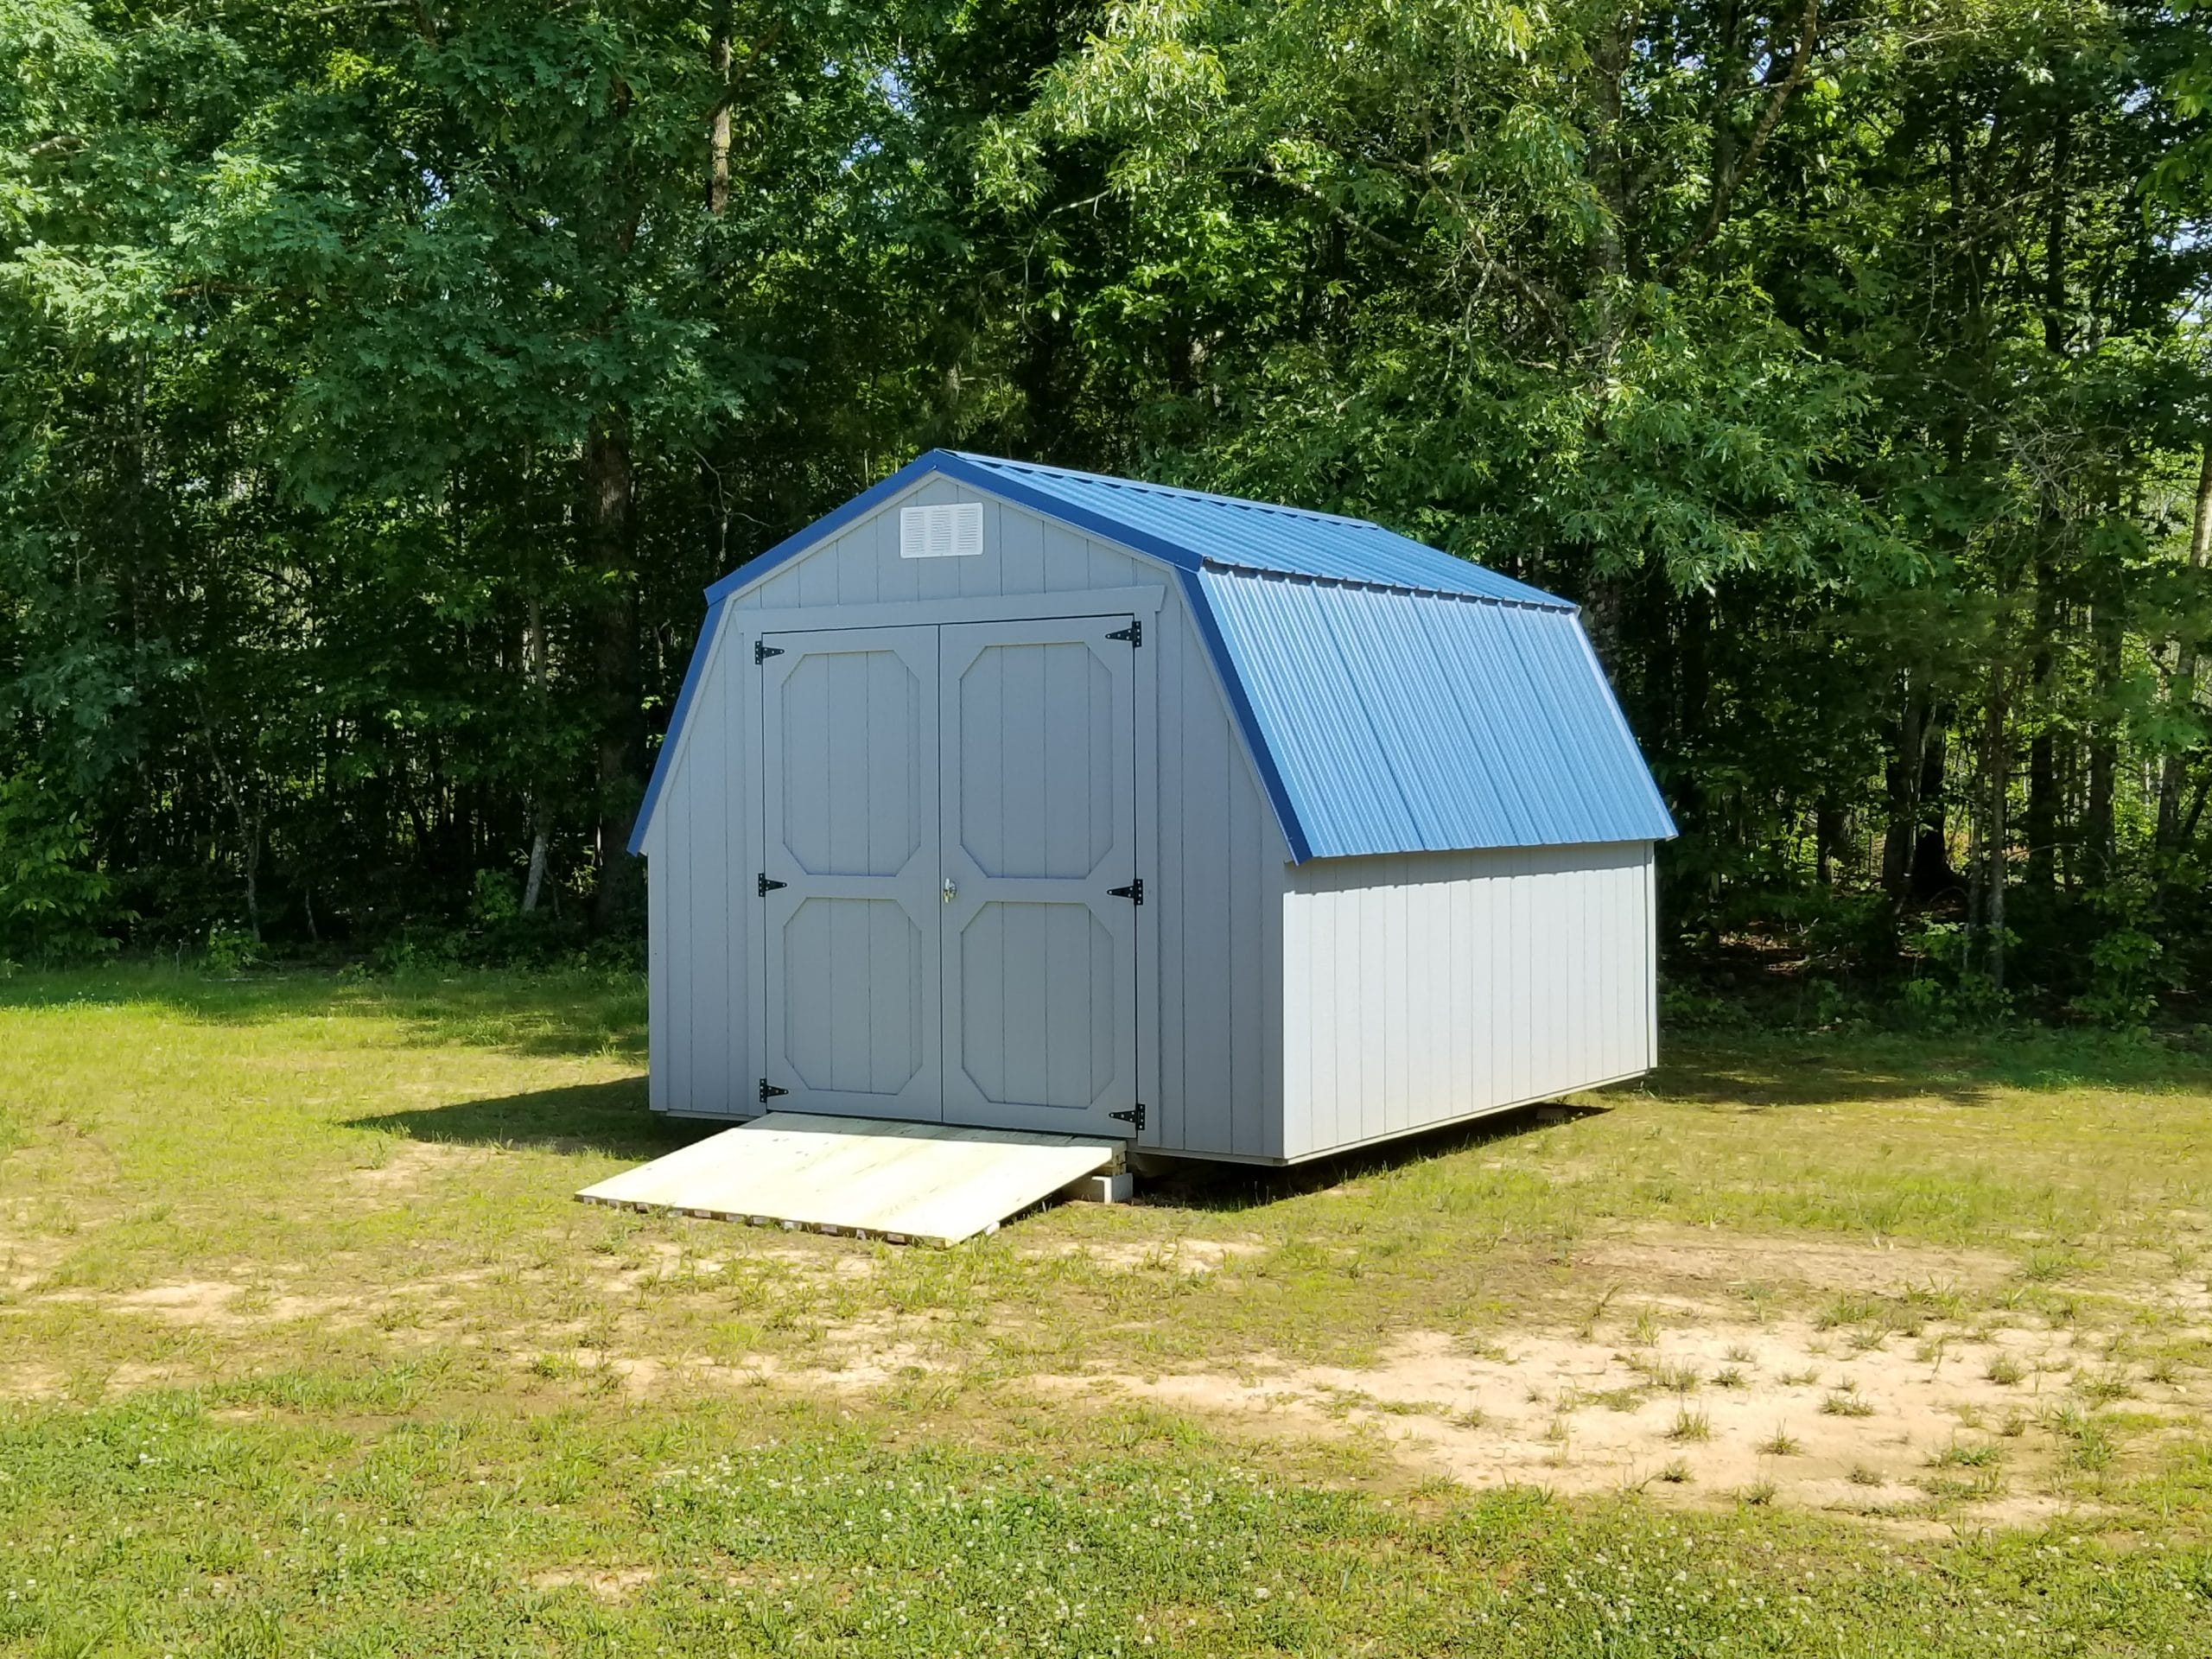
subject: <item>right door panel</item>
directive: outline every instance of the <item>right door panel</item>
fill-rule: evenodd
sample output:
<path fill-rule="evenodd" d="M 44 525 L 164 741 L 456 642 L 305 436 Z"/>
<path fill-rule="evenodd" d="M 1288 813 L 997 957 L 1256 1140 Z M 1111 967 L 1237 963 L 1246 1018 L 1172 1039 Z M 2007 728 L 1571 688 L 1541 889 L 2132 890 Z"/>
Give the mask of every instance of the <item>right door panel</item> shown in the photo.
<path fill-rule="evenodd" d="M 1128 1133 L 1110 1115 L 1135 1105 L 1135 904 L 1110 890 L 1130 886 L 1135 874 L 1135 654 L 1130 640 L 1107 637 L 1128 623 L 1114 618 L 944 626 L 940 642 L 944 910 L 941 939 L 945 1117 L 965 1123 L 1101 1135 Z"/>

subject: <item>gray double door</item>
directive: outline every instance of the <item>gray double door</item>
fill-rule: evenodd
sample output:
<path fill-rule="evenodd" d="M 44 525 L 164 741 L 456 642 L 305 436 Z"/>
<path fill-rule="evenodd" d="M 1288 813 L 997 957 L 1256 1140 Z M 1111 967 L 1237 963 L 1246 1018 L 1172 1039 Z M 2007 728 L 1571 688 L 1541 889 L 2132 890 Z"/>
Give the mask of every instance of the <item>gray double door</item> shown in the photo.
<path fill-rule="evenodd" d="M 1129 619 L 1115 617 L 784 632 L 761 639 L 765 947 L 761 1015 L 766 1081 L 779 1108 L 1027 1129 L 1125 1135 L 1136 1091 L 1137 902 L 1129 893 L 1136 871 L 1135 677 Z"/>

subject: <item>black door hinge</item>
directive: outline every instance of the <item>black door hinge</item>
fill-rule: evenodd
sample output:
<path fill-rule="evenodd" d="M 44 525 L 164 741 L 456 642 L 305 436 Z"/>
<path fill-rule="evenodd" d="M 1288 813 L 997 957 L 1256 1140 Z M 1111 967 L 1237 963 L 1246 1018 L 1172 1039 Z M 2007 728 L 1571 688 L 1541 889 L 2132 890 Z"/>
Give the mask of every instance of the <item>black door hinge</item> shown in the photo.
<path fill-rule="evenodd" d="M 756 640 L 753 649 L 753 658 L 756 665 L 763 664 L 768 658 L 778 655 L 785 654 L 785 649 L 768 645 L 763 641 Z"/>
<path fill-rule="evenodd" d="M 765 898 L 770 892 L 787 887 L 787 882 L 770 879 L 765 873 L 759 874 L 757 880 L 757 889 L 758 896 Z"/>
<path fill-rule="evenodd" d="M 1133 621 L 1128 628 L 1110 632 L 1106 637 L 1110 639 L 1128 641 L 1134 648 L 1141 648 L 1143 641 L 1141 620 Z"/>
<path fill-rule="evenodd" d="M 1109 896 L 1129 899 L 1135 906 L 1141 906 L 1145 903 L 1145 888 L 1142 878 L 1135 878 L 1129 886 L 1109 888 Z"/>
<path fill-rule="evenodd" d="M 790 1090 L 771 1084 L 766 1077 L 759 1079 L 759 1100 L 763 1104 L 772 1098 L 787 1095 Z"/>
<path fill-rule="evenodd" d="M 1109 1116 L 1113 1119 L 1130 1123 L 1134 1131 L 1141 1134 L 1145 1130 L 1147 1121 L 1147 1109 L 1143 1103 L 1137 1103 L 1128 1110 L 1110 1112 Z"/>

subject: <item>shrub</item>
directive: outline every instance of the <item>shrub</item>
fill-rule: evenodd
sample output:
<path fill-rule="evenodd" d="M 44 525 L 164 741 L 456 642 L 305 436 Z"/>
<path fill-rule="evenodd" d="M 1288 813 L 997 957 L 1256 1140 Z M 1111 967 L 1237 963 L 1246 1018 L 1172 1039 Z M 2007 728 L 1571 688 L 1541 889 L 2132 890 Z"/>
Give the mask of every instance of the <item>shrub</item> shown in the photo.
<path fill-rule="evenodd" d="M 118 943 L 103 931 L 106 924 L 121 918 L 111 911 L 110 880 L 91 857 L 90 838 L 79 818 L 59 805 L 52 793 L 30 774 L 0 779 L 0 954 L 35 962 L 50 962 L 112 951 Z"/>

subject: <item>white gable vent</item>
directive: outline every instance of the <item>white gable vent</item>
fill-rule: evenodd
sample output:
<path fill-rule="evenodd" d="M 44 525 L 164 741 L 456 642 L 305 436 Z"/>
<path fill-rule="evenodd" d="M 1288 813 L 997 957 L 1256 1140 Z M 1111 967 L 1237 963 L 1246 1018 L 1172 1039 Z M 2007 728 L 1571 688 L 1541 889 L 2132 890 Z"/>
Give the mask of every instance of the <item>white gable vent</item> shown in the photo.
<path fill-rule="evenodd" d="M 980 556 L 983 550 L 982 508 L 980 503 L 903 507 L 900 520 L 900 557 L 909 559 Z"/>

